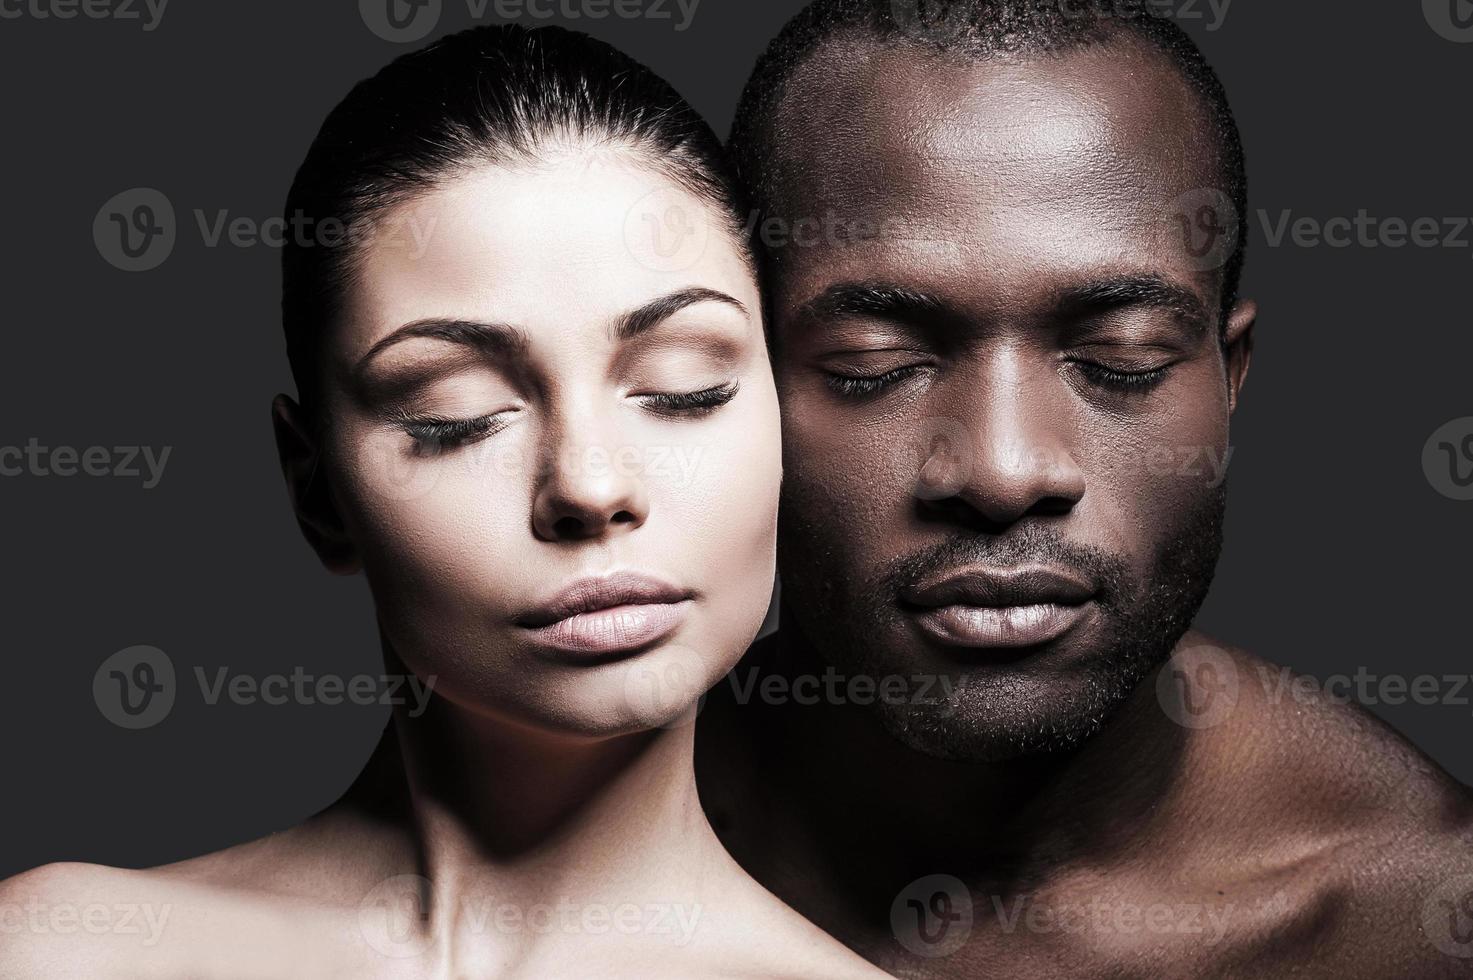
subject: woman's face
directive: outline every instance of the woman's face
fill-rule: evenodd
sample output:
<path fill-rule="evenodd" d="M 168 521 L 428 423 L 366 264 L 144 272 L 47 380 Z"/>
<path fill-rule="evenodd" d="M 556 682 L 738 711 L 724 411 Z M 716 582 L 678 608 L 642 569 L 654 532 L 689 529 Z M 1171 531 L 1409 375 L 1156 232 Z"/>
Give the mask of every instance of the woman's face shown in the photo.
<path fill-rule="evenodd" d="M 523 168 L 480 167 L 404 203 L 387 215 L 366 245 L 328 354 L 329 464 L 342 522 L 371 584 L 382 627 L 400 658 L 444 697 L 478 712 L 561 732 L 611 734 L 671 723 L 730 668 L 756 634 L 771 596 L 780 469 L 779 418 L 753 274 L 713 208 L 626 151 L 583 150 Z"/>

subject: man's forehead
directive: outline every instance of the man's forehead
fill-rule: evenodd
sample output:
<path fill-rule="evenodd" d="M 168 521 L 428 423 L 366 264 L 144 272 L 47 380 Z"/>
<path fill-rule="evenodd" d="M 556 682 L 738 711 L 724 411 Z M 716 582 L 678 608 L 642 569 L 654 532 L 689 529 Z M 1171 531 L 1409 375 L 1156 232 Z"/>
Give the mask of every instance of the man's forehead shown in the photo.
<path fill-rule="evenodd" d="M 791 212 L 795 202 L 829 208 L 890 201 L 897 208 L 932 206 L 939 195 L 962 204 L 975 198 L 998 205 L 1119 194 L 1130 189 L 1152 197 L 1171 190 L 1171 198 L 1208 180 L 1212 149 L 1196 95 L 1165 56 L 1141 42 L 1125 39 L 1054 53 L 996 56 L 978 62 L 965 55 L 944 55 L 916 45 L 852 37 L 832 39 L 795 71 L 775 118 L 772 170 L 773 212 Z"/>
<path fill-rule="evenodd" d="M 979 62 L 876 41 L 839 41 L 800 68 L 776 119 L 773 197 L 767 210 L 777 224 L 761 229 L 777 262 L 773 290 L 779 313 L 837 281 L 889 281 L 934 290 L 974 309 L 983 304 L 1024 309 L 1043 302 L 1066 285 L 1118 276 L 1156 276 L 1195 286 L 1205 300 L 1216 284 L 1180 250 L 1179 200 L 1216 182 L 1196 96 L 1168 59 L 1143 44 L 1116 42 L 1054 54 L 998 57 Z"/>

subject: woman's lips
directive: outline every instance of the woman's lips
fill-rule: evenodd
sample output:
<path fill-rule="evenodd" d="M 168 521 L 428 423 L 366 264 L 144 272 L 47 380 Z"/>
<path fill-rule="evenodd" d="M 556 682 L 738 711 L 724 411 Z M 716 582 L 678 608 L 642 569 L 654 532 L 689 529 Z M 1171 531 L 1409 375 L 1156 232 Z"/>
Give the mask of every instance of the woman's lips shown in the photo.
<path fill-rule="evenodd" d="M 683 622 L 690 604 L 689 599 L 676 602 L 628 604 L 589 612 L 578 613 L 545 626 L 528 628 L 534 638 L 547 646 L 578 653 L 610 653 L 636 650 L 657 642 L 676 630 Z"/>
<path fill-rule="evenodd" d="M 568 652 L 593 654 L 632 651 L 651 645 L 671 634 L 684 622 L 694 593 L 641 573 L 623 572 L 603 577 L 578 580 L 516 618 L 516 625 L 527 631 L 536 643 Z"/>

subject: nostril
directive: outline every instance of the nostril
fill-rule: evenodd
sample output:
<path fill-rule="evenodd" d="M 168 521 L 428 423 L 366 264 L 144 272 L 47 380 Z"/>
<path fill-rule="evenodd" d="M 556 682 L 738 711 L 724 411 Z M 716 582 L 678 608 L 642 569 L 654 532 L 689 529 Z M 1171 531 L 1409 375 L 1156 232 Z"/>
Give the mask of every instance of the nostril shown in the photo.
<path fill-rule="evenodd" d="M 611 517 L 611 523 L 632 523 L 636 522 L 635 516 L 628 511 L 620 511 Z"/>
<path fill-rule="evenodd" d="M 561 538 L 571 538 L 581 536 L 583 532 L 583 522 L 575 517 L 568 516 L 559 519 L 555 522 L 553 528 L 556 535 Z"/>

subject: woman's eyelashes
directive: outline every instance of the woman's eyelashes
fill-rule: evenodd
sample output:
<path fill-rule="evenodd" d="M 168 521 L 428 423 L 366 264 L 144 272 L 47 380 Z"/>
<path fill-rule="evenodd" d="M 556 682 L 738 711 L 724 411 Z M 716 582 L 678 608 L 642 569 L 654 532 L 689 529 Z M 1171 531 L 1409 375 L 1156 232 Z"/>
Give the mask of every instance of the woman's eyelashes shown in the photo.
<path fill-rule="evenodd" d="M 659 416 L 673 418 L 700 418 L 711 414 L 732 401 L 738 392 L 739 386 L 737 381 L 733 380 L 722 384 L 694 391 L 680 392 L 661 392 L 635 395 L 636 400 L 649 411 Z"/>
<path fill-rule="evenodd" d="M 517 410 L 510 410 L 474 418 L 456 419 L 433 415 L 420 415 L 397 409 L 393 414 L 394 422 L 411 437 L 417 450 L 426 454 L 434 454 L 478 442 L 495 434 L 509 425 Z"/>
<path fill-rule="evenodd" d="M 417 451 L 429 455 L 472 444 L 497 434 L 509 425 L 521 409 L 513 409 L 478 417 L 464 418 L 449 418 L 434 414 L 420 414 L 397 408 L 390 415 L 392 422 L 410 436 Z M 740 385 L 734 380 L 726 383 L 694 391 L 649 393 L 635 396 L 636 401 L 647 410 L 662 417 L 681 419 L 700 418 L 711 414 L 734 399 Z"/>

